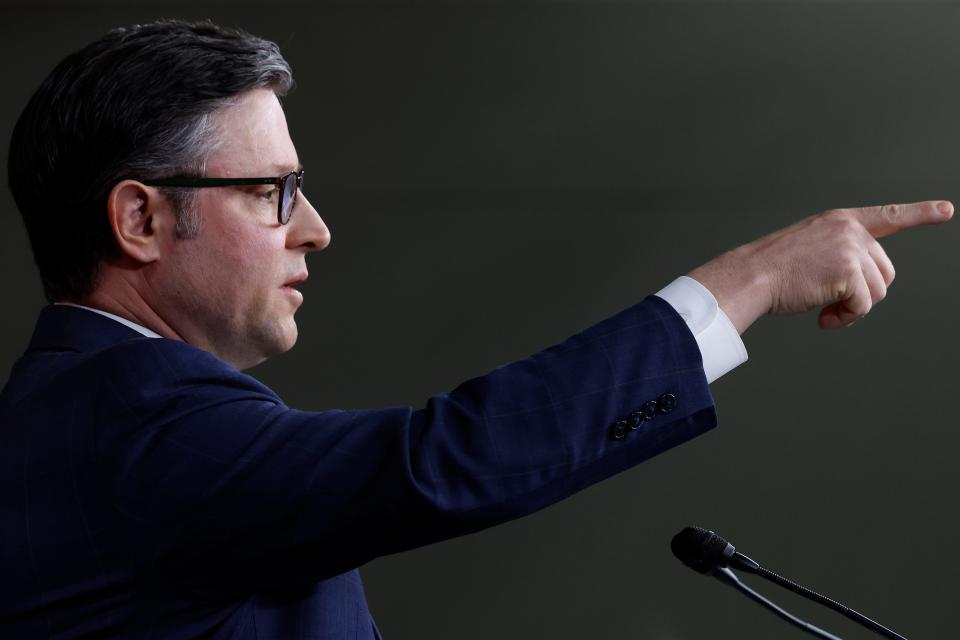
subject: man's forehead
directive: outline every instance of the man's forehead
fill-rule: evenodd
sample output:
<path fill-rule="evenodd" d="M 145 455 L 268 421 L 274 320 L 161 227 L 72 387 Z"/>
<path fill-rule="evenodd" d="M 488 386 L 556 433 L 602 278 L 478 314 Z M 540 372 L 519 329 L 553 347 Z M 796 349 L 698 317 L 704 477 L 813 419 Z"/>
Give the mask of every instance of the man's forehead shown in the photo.
<path fill-rule="evenodd" d="M 218 114 L 218 147 L 208 160 L 208 170 L 221 172 L 225 177 L 247 175 L 256 172 L 258 176 L 282 175 L 300 169 L 300 163 L 288 130 L 284 113 L 278 99 L 269 89 L 258 89 L 245 94 L 241 99 Z"/>

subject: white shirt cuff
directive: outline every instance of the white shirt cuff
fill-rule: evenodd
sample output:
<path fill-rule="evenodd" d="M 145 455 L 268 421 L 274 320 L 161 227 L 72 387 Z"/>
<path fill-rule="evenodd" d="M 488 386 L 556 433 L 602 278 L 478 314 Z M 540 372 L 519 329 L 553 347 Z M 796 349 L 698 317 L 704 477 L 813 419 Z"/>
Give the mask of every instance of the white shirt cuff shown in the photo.
<path fill-rule="evenodd" d="M 700 350 L 707 382 L 711 383 L 747 360 L 747 351 L 738 333 L 709 290 L 694 279 L 687 276 L 681 276 L 655 294 L 672 306 L 685 321 L 693 334 Z"/>

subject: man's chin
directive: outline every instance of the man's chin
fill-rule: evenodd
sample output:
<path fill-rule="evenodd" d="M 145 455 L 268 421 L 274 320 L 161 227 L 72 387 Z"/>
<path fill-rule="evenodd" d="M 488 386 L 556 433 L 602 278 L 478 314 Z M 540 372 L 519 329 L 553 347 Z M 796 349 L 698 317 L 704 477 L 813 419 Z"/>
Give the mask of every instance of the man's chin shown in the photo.
<path fill-rule="evenodd" d="M 295 345 L 298 339 L 298 328 L 295 322 L 291 322 L 292 327 L 285 345 L 279 353 L 284 353 L 292 349 Z"/>
<path fill-rule="evenodd" d="M 298 328 L 292 314 L 285 319 L 277 329 L 274 344 L 274 350 L 267 355 L 275 355 L 289 351 L 295 346 L 298 338 Z"/>
<path fill-rule="evenodd" d="M 274 325 L 270 330 L 266 330 L 259 336 L 253 336 L 245 343 L 249 346 L 240 362 L 231 362 L 240 370 L 249 369 L 263 362 L 273 356 L 284 353 L 293 348 L 298 338 L 298 329 L 292 315 L 286 320 Z"/>

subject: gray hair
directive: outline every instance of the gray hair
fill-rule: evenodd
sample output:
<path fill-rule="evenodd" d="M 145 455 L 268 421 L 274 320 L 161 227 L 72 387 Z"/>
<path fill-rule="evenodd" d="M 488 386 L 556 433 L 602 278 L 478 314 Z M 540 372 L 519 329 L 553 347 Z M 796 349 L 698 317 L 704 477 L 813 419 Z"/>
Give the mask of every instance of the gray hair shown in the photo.
<path fill-rule="evenodd" d="M 64 59 L 41 84 L 18 119 L 9 145 L 8 184 L 23 218 L 47 298 L 51 301 L 76 301 L 93 290 L 101 261 L 118 251 L 106 216 L 106 201 L 112 187 L 123 179 L 155 180 L 176 175 L 204 175 L 207 161 L 219 145 L 218 115 L 249 90 L 268 87 L 281 97 L 294 88 L 291 70 L 276 44 L 235 29 L 224 28 L 208 22 L 193 23 L 168 20 L 114 30 Z M 201 228 L 195 189 L 163 188 L 175 208 L 177 238 L 192 238 Z"/>

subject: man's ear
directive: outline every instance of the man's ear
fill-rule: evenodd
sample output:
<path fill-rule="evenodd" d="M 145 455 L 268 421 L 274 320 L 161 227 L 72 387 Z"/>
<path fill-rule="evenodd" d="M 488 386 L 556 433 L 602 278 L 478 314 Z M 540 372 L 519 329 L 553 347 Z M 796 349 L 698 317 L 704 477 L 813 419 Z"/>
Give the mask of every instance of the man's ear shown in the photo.
<path fill-rule="evenodd" d="M 161 254 L 162 238 L 170 237 L 174 223 L 174 214 L 170 203 L 163 198 L 155 188 L 148 187 L 135 180 L 123 180 L 115 185 L 109 193 L 107 204 L 108 219 L 116 242 L 122 253 L 138 262 L 147 263 L 157 260 Z"/>

